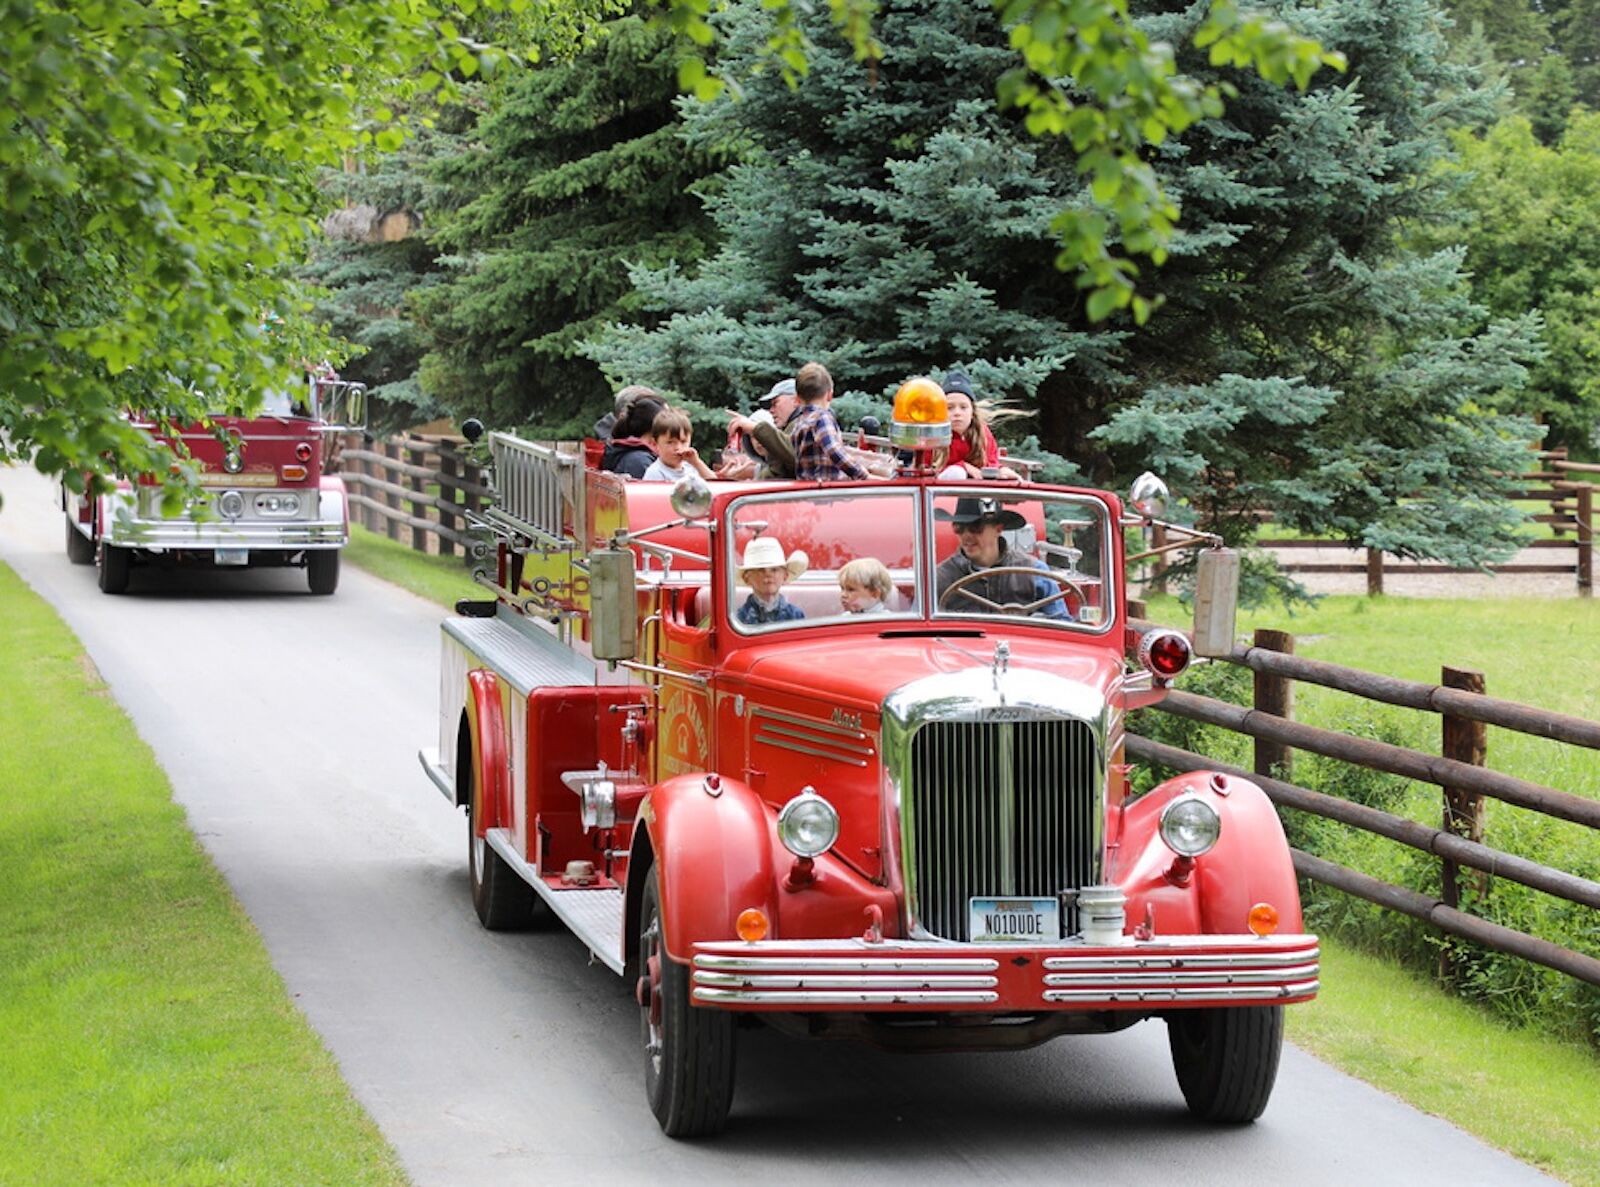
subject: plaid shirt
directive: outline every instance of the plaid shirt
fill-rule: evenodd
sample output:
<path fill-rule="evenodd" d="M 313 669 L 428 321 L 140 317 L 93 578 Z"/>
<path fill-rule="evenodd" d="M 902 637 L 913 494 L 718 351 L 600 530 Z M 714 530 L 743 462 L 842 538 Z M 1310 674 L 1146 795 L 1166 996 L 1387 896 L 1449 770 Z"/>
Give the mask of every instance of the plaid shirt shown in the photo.
<path fill-rule="evenodd" d="M 796 452 L 796 479 L 804 481 L 836 481 L 844 479 L 866 480 L 869 473 L 846 452 L 837 419 L 830 409 L 821 404 L 802 405 L 791 419 L 787 428 Z"/>

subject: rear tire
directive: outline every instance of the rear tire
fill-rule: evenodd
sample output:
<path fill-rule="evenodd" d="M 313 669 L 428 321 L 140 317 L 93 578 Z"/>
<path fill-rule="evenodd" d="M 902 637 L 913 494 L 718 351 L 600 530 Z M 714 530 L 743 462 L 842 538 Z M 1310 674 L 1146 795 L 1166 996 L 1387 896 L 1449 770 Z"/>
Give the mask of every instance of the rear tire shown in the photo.
<path fill-rule="evenodd" d="M 489 844 L 476 826 L 481 817 L 480 790 L 474 782 L 473 794 L 468 803 L 467 828 L 469 882 L 473 905 L 483 927 L 492 931 L 526 929 L 534 922 L 535 892 Z"/>
<path fill-rule="evenodd" d="M 340 576 L 340 553 L 335 550 L 318 550 L 308 552 L 306 566 L 310 591 L 314 595 L 324 596 L 331 595 L 336 591 Z"/>
<path fill-rule="evenodd" d="M 1179 1085 L 1192 1114 L 1209 1122 L 1238 1124 L 1255 1121 L 1265 1109 L 1273 1088 L 1280 1057 L 1283 1033 L 1283 1006 L 1258 1006 L 1174 1011 L 1167 1016 L 1170 1048 Z"/>
<path fill-rule="evenodd" d="M 119 595 L 125 593 L 129 584 L 131 568 L 131 550 L 103 543 L 99 546 L 99 585 L 102 592 L 111 595 Z"/>
<path fill-rule="evenodd" d="M 690 1000 L 689 969 L 669 959 L 663 939 L 657 871 L 648 872 L 641 910 L 638 998 L 641 1008 L 641 1031 L 646 1057 L 646 1090 L 648 1102 L 663 1132 L 676 1139 L 716 1135 L 725 1127 L 734 1092 L 736 1065 L 735 1015 L 722 1010 L 694 1006 Z"/>
<path fill-rule="evenodd" d="M 92 564 L 95 560 L 96 550 L 94 541 L 78 530 L 71 516 L 65 518 L 66 528 L 66 553 L 71 564 L 82 565 Z"/>

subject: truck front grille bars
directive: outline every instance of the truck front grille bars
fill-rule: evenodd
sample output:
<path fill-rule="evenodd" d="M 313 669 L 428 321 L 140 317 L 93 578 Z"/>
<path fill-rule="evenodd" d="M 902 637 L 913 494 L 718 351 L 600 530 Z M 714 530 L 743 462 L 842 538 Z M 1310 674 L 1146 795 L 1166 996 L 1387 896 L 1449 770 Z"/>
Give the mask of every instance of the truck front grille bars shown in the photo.
<path fill-rule="evenodd" d="M 1089 724 L 1075 719 L 995 722 L 935 721 L 925 723 L 913 736 L 901 808 L 912 920 L 934 936 L 957 941 L 969 941 L 969 900 L 974 896 L 1049 897 L 1070 904 L 1070 892 L 1098 880 L 1100 795 L 1095 735 Z M 1076 908 L 1063 905 L 1062 938 L 1077 933 Z"/>

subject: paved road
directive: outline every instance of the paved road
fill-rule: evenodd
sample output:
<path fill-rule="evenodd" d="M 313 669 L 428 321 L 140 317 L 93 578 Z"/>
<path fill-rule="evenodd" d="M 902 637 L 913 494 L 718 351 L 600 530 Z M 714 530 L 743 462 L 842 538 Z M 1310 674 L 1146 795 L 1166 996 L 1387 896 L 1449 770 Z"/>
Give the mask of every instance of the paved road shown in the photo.
<path fill-rule="evenodd" d="M 636 1015 L 627 988 L 564 933 L 495 936 L 478 928 L 464 877 L 464 824 L 426 780 L 413 754 L 434 735 L 438 609 L 354 570 L 333 599 L 309 597 L 300 571 L 173 576 L 136 572 L 131 595 L 112 599 L 97 592 L 93 569 L 68 565 L 50 485 L 28 471 L 0 471 L 0 557 L 60 610 L 170 775 L 178 801 L 259 930 L 293 997 L 339 1061 L 342 1071 L 421 1187 L 572 1182 L 943 1183 L 985 1181 L 1144 1184 L 1159 1175 L 1192 1184 L 1518 1184 L 1550 1181 L 1472 1139 L 1289 1048 L 1270 1110 L 1255 1126 L 1217 1131 L 1189 1120 L 1171 1074 L 1162 1026 L 1149 1022 L 1119 1036 L 1064 1039 L 1023 1054 L 891 1056 L 850 1044 L 800 1043 L 761 1029 L 742 1036 L 739 1092 L 728 1134 L 714 1143 L 675 1143 L 661 1137 L 643 1101 Z"/>

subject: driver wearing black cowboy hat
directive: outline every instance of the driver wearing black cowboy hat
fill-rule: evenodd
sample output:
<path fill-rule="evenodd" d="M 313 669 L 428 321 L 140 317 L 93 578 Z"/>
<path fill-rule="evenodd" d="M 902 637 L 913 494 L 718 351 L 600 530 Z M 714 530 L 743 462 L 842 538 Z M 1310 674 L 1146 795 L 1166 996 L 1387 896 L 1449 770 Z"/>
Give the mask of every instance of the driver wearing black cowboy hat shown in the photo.
<path fill-rule="evenodd" d="M 988 609 L 977 597 L 998 605 L 1031 604 L 1059 593 L 1061 588 L 1048 578 L 1016 573 L 996 573 L 974 579 L 944 599 L 948 588 L 963 577 L 995 568 L 1015 567 L 1047 570 L 1046 564 L 1010 545 L 1001 532 L 1026 527 L 1025 518 L 993 498 L 960 497 L 953 512 L 935 511 L 935 519 L 951 523 L 957 535 L 958 551 L 941 563 L 936 570 L 937 605 L 944 610 L 979 613 Z M 1044 617 L 1062 620 L 1072 620 L 1063 597 L 1057 597 L 1034 611 Z M 964 598 L 970 590 L 975 599 Z"/>

